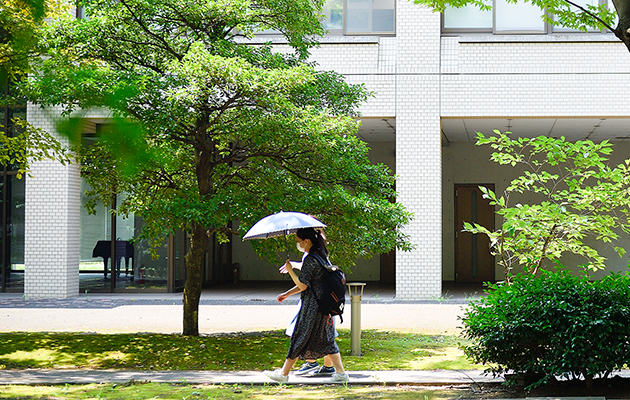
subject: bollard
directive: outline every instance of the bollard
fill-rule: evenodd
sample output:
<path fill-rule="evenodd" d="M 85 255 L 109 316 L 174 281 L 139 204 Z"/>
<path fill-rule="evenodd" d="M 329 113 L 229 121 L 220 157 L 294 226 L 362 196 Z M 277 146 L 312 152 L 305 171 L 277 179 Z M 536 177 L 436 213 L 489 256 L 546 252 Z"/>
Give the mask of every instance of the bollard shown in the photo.
<path fill-rule="evenodd" d="M 351 300 L 351 356 L 361 356 L 361 301 L 364 287 L 367 283 L 346 283 L 349 289 Z"/>

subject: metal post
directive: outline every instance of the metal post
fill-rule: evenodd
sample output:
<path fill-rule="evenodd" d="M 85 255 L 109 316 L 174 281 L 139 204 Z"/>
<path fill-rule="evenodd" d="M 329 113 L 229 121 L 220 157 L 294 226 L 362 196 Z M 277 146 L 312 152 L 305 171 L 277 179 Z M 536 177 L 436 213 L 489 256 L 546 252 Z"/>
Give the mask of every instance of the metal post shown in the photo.
<path fill-rule="evenodd" d="M 351 356 L 361 356 L 361 301 L 364 287 L 367 283 L 346 283 L 349 289 L 351 300 Z"/>

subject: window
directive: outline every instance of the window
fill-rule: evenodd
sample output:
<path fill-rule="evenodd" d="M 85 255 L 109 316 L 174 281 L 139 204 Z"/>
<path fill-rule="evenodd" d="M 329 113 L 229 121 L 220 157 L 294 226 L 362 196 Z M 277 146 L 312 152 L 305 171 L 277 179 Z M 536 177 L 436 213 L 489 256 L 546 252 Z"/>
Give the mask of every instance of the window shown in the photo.
<path fill-rule="evenodd" d="M 395 0 L 327 0 L 323 9 L 323 13 L 325 17 L 323 21 L 324 26 L 333 34 L 344 34 L 355 35 L 362 34 L 366 35 L 383 34 L 391 34 L 395 33 Z"/>
<path fill-rule="evenodd" d="M 324 5 L 322 11 L 323 16 L 322 23 L 325 28 L 333 35 L 391 35 L 395 33 L 395 0 L 327 0 Z M 280 35 L 282 32 L 275 30 L 266 30 L 255 33 L 258 35 Z"/>
<path fill-rule="evenodd" d="M 345 29 L 346 33 L 394 33 L 394 0 L 347 0 L 346 7 L 346 24 Z"/>
<path fill-rule="evenodd" d="M 461 8 L 450 8 L 444 11 L 443 16 L 443 26 L 444 30 L 459 30 L 482 31 L 491 32 L 493 27 L 493 14 L 492 10 L 482 11 L 477 7 L 470 5 L 468 5 Z"/>
<path fill-rule="evenodd" d="M 325 4 L 323 10 L 324 17 L 323 24 L 325 28 L 332 32 L 342 33 L 343 29 L 343 0 L 328 0 Z"/>
<path fill-rule="evenodd" d="M 460 8 L 448 8 L 443 12 L 442 19 L 443 33 L 480 32 L 492 32 L 498 34 L 516 33 L 521 34 L 542 34 L 556 32 L 576 32 L 576 30 L 560 26 L 552 26 L 543 20 L 544 11 L 528 2 L 519 2 L 515 4 L 505 0 L 489 0 L 493 8 L 488 11 L 483 11 L 476 7 L 470 5 Z M 574 0 L 580 6 L 596 5 L 607 0 Z M 571 8 L 577 10 L 576 6 Z"/>
<path fill-rule="evenodd" d="M 495 33 L 513 32 L 518 33 L 546 33 L 546 24 L 541 17 L 545 12 L 538 7 L 530 3 L 509 3 L 505 0 L 495 0 L 494 13 L 494 29 Z"/>
<path fill-rule="evenodd" d="M 18 179 L 15 166 L 0 166 L 0 212 L 3 216 L 0 225 L 1 232 L 0 237 L 0 292 L 22 292 L 24 288 L 24 247 L 25 213 L 25 192 L 24 179 Z M 17 133 L 19 128 L 14 124 L 14 118 L 26 120 L 26 102 L 18 98 L 9 104 L 0 105 L 0 131 L 6 132 L 7 136 L 13 136 Z M 0 98 L 4 100 L 12 94 L 12 88 L 13 84 L 6 71 L 0 69 Z"/>

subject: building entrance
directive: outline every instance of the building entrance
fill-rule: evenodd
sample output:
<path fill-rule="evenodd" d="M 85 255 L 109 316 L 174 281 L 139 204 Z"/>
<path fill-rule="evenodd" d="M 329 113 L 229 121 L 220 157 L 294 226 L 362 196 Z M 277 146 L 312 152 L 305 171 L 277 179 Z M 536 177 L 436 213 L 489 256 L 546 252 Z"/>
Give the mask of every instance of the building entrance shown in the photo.
<path fill-rule="evenodd" d="M 18 180 L 16 167 L 12 165 L 0 167 L 0 209 L 1 217 L 0 224 L 2 229 L 0 234 L 1 284 L 0 288 L 1 292 L 24 292 L 24 249 L 25 205 L 25 191 L 24 178 Z M 26 120 L 26 104 L 21 104 L 0 106 L 0 131 L 5 132 L 7 136 L 13 136 L 17 134 L 16 119 Z M 11 86 L 7 74 L 0 69 L 0 97 L 7 98 L 11 93 Z"/>
<path fill-rule="evenodd" d="M 477 223 L 491 230 L 494 230 L 494 207 L 490 205 L 488 200 L 482 198 L 482 193 L 477 185 L 455 185 L 455 283 L 482 283 L 495 281 L 495 261 L 489 250 L 489 238 L 485 235 L 462 232 L 464 222 Z M 489 189 L 494 190 L 494 185 L 482 185 Z"/>

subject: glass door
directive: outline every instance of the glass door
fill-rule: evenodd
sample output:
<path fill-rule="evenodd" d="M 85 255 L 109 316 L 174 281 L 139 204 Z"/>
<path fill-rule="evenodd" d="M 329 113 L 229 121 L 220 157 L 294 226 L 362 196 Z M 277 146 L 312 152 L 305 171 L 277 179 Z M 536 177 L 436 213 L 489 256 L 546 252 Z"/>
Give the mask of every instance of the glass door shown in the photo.
<path fill-rule="evenodd" d="M 24 235 L 25 213 L 25 190 L 24 179 L 18 179 L 16 168 L 10 165 L 0 167 L 0 198 L 1 204 L 0 211 L 2 218 L 0 222 L 2 232 L 0 236 L 1 272 L 1 284 L 0 288 L 2 292 L 24 292 Z M 26 120 L 26 104 L 15 104 L 0 106 L 0 131 L 4 132 L 9 136 L 13 136 L 18 132 L 14 120 L 19 119 Z M 11 95 L 11 85 L 7 75 L 4 71 L 0 69 L 0 97 L 4 99 Z"/>

